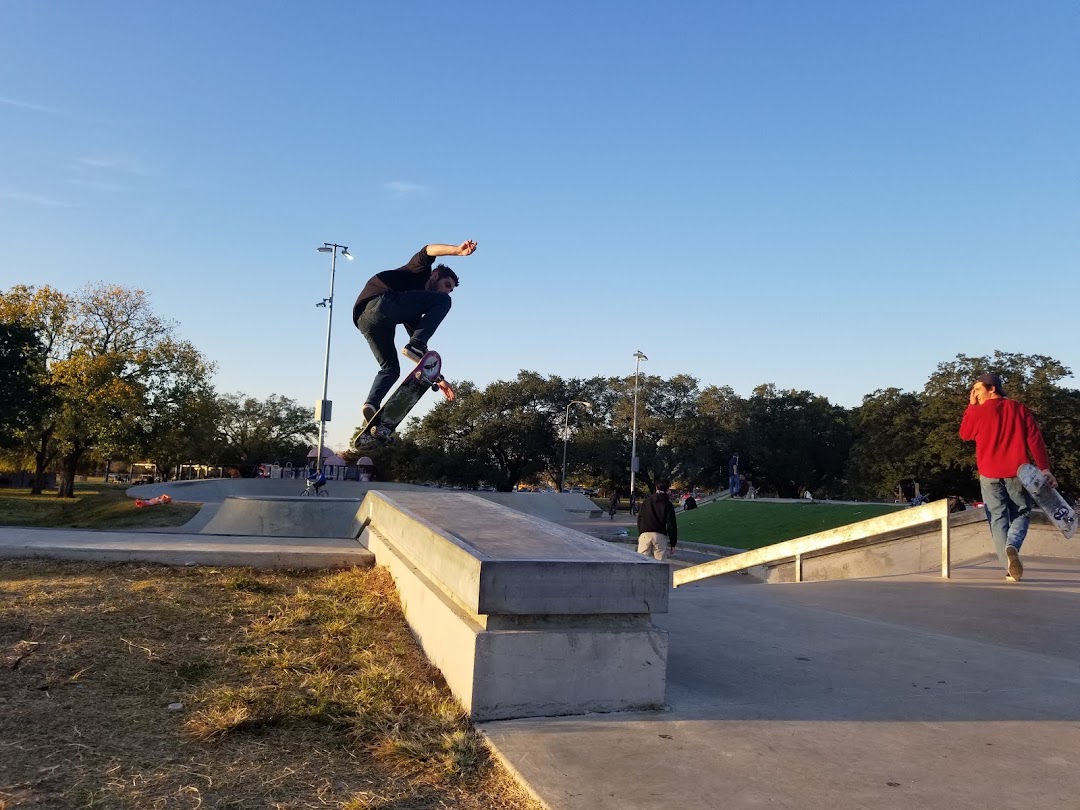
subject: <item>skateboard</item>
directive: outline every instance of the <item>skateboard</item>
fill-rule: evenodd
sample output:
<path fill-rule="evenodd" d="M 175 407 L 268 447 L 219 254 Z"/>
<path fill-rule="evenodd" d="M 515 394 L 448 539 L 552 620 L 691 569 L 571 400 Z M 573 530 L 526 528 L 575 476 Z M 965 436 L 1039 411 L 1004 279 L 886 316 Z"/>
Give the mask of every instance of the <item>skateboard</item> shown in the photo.
<path fill-rule="evenodd" d="M 441 374 L 442 364 L 441 357 L 436 351 L 427 351 L 413 370 L 409 372 L 399 385 L 369 422 L 361 427 L 353 437 L 353 447 L 358 450 L 363 450 L 392 441 L 394 432 L 423 396 L 428 389 L 440 390 L 440 383 L 449 388 Z M 448 399 L 453 398 L 452 389 L 446 394 Z"/>
<path fill-rule="evenodd" d="M 1031 464 L 1024 464 L 1017 469 L 1017 477 L 1039 506 L 1066 538 L 1071 538 L 1076 532 L 1078 525 L 1077 512 L 1069 505 L 1055 488 L 1048 486 L 1046 478 L 1038 468 Z"/>

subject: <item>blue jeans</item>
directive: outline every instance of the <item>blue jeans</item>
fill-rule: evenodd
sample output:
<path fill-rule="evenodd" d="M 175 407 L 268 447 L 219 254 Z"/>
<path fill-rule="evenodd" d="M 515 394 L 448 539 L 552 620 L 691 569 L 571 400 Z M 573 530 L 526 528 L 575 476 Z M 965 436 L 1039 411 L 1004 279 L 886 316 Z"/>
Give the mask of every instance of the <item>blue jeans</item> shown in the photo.
<path fill-rule="evenodd" d="M 1002 564 L 1007 566 L 1006 546 L 1012 546 L 1020 550 L 1028 531 L 1032 502 L 1029 495 L 1017 478 L 989 478 L 980 475 L 980 485 L 996 553 Z"/>
<path fill-rule="evenodd" d="M 738 495 L 740 491 L 740 481 L 737 475 L 729 475 L 729 492 L 731 497 L 734 497 Z"/>
<path fill-rule="evenodd" d="M 400 367 L 395 344 L 396 324 L 404 324 L 412 342 L 425 346 L 451 308 L 451 294 L 426 290 L 389 291 L 370 301 L 355 323 L 366 339 L 380 368 L 365 401 L 378 408 L 399 377 Z"/>

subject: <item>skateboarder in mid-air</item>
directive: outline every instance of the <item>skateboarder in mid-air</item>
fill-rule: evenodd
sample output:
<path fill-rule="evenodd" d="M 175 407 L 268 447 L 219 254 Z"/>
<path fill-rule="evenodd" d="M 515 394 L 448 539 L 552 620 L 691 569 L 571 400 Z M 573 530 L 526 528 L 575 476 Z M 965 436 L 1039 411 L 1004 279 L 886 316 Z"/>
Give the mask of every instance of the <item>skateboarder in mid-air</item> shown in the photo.
<path fill-rule="evenodd" d="M 428 342 L 451 308 L 450 293 L 460 284 L 457 274 L 445 265 L 434 266 L 434 259 L 445 256 L 469 256 L 476 250 L 477 242 L 468 240 L 458 245 L 428 244 L 401 267 L 379 273 L 368 280 L 353 306 L 353 321 L 368 342 L 379 368 L 361 411 L 366 424 L 379 410 L 385 397 L 399 377 L 400 369 L 395 342 L 395 331 L 398 324 L 404 325 L 410 337 L 401 353 L 417 363 L 425 355 Z M 439 386 L 448 400 L 453 398 L 452 388 L 440 381 Z"/>

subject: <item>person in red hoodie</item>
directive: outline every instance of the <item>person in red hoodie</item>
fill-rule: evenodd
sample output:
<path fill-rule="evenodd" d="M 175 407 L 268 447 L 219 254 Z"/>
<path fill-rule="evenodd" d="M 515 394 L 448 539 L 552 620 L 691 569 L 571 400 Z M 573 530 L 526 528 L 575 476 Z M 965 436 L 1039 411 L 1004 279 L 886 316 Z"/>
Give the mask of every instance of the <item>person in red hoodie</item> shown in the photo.
<path fill-rule="evenodd" d="M 976 456 L 982 495 L 997 556 L 1007 570 L 1007 579 L 1018 582 L 1023 576 L 1023 567 L 1019 554 L 1028 529 L 1032 500 L 1017 477 L 1017 468 L 1031 460 L 1046 476 L 1051 487 L 1057 487 L 1057 481 L 1051 473 L 1045 443 L 1033 415 L 1025 405 L 1006 398 L 1000 376 L 986 372 L 976 378 L 969 396 L 969 404 L 963 416 L 959 431 L 960 439 L 976 442 Z"/>

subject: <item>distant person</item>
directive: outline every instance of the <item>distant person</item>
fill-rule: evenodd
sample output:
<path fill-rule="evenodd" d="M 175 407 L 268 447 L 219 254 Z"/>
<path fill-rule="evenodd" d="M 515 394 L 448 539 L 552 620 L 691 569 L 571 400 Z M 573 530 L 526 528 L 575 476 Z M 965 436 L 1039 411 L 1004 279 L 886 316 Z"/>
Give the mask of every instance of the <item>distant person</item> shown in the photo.
<path fill-rule="evenodd" d="M 610 498 L 609 507 L 609 516 L 612 521 L 617 511 L 619 500 L 618 488 L 613 488 Z"/>
<path fill-rule="evenodd" d="M 677 542 L 677 527 L 675 510 L 669 499 L 668 492 L 670 484 L 667 480 L 658 480 L 656 486 L 656 492 L 643 501 L 638 517 L 637 526 L 639 532 L 638 553 L 663 561 L 674 552 Z"/>
<path fill-rule="evenodd" d="M 433 244 L 426 245 L 401 267 L 379 273 L 369 279 L 354 303 L 352 314 L 353 322 L 365 337 L 379 368 L 362 409 L 364 421 L 367 426 L 381 407 L 384 398 L 398 380 L 400 369 L 395 342 L 396 325 L 403 324 L 410 338 L 401 353 L 414 362 L 418 362 L 428 349 L 428 342 L 451 308 L 450 294 L 459 284 L 459 278 L 452 269 L 444 265 L 433 266 L 435 258 L 446 256 L 468 256 L 476 251 L 476 241 L 468 240 L 459 245 Z M 444 383 L 439 384 L 447 398 L 452 398 L 452 390 Z"/>
<path fill-rule="evenodd" d="M 323 473 L 319 471 L 312 471 L 307 477 L 307 482 L 309 486 L 313 488 L 316 494 L 318 494 L 323 486 L 327 483 L 327 479 Z"/>
<path fill-rule="evenodd" d="M 962 496 L 957 495 L 955 496 L 950 496 L 947 501 L 948 505 L 948 513 L 956 513 L 968 510 L 966 503 Z"/>
<path fill-rule="evenodd" d="M 735 498 L 739 493 L 740 484 L 739 479 L 739 455 L 735 452 L 729 460 L 728 467 L 728 476 L 730 497 Z"/>
<path fill-rule="evenodd" d="M 639 510 L 638 507 L 638 495 L 636 491 L 633 491 L 630 496 L 629 505 L 630 515 L 633 516 L 637 515 Z"/>
<path fill-rule="evenodd" d="M 959 431 L 960 439 L 976 442 L 976 459 L 982 495 L 997 556 L 1006 569 L 1006 579 L 1019 582 L 1023 575 L 1023 566 L 1019 554 L 1028 530 L 1032 500 L 1017 477 L 1017 469 L 1031 459 L 1046 477 L 1050 487 L 1057 487 L 1057 479 L 1051 474 L 1045 444 L 1035 418 L 1026 406 L 1006 397 L 1000 376 L 992 373 L 985 373 L 976 378 L 969 395 L 969 402 L 963 416 Z"/>
<path fill-rule="evenodd" d="M 698 505 L 696 500 L 692 494 L 687 494 L 684 500 L 684 510 L 696 509 Z"/>
<path fill-rule="evenodd" d="M 752 478 L 748 477 L 746 481 L 747 485 L 747 490 L 745 498 L 750 500 L 757 499 L 758 495 L 758 491 L 753 482 Z"/>

